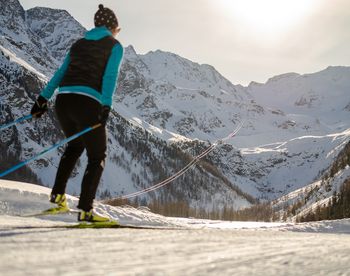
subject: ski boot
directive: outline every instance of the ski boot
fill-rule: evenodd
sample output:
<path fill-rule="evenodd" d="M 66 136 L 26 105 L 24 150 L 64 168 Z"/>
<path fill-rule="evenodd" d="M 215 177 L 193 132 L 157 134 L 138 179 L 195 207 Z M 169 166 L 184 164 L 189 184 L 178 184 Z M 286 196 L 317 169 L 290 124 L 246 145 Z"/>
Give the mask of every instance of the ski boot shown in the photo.
<path fill-rule="evenodd" d="M 79 212 L 78 217 L 78 221 L 82 222 L 86 222 L 97 223 L 111 222 L 110 218 L 104 217 L 93 212 L 93 209 L 89 210 L 91 211 L 83 211 Z"/>
<path fill-rule="evenodd" d="M 66 195 L 64 194 L 51 194 L 50 197 L 50 202 L 58 205 L 56 206 L 58 207 L 51 208 L 45 211 L 46 213 L 50 214 L 50 213 L 54 214 L 70 212 L 68 211 L 70 210 L 67 203 Z"/>

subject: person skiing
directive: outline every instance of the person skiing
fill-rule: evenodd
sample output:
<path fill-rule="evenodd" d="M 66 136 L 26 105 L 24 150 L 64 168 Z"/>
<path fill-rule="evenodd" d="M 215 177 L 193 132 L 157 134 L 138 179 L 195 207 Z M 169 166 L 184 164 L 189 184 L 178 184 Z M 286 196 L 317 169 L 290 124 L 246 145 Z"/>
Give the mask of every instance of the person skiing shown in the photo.
<path fill-rule="evenodd" d="M 69 210 L 65 193 L 66 185 L 76 163 L 82 153 L 86 148 L 88 163 L 83 177 L 78 207 L 80 211 L 78 215 L 78 221 L 102 222 L 110 220 L 93 212 L 93 202 L 105 164 L 107 145 L 106 123 L 112 106 L 112 98 L 116 89 L 119 71 L 124 51 L 122 45 L 115 38 L 120 31 L 118 20 L 114 12 L 100 4 L 98 10 L 94 16 L 94 28 L 86 32 L 85 36 L 74 43 L 71 47 L 62 64 L 42 91 L 33 106 L 31 112 L 34 118 L 40 118 L 48 109 L 48 102 L 57 88 L 59 88 L 55 103 L 55 109 L 59 123 L 66 137 L 72 136 L 88 127 L 98 125 L 98 127 L 78 138 L 69 142 L 61 158 L 57 172 L 54 185 L 50 197 L 50 202 L 57 204 L 56 212 L 63 212 Z"/>

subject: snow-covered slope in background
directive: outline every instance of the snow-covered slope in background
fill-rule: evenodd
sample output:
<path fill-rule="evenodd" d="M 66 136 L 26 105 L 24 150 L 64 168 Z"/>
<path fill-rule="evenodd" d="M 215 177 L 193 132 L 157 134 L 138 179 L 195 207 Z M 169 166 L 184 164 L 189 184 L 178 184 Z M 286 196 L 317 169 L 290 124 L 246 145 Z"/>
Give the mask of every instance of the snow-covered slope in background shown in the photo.
<path fill-rule="evenodd" d="M 350 94 L 349 89 L 350 67 L 330 67 L 320 72 L 302 75 L 296 74 L 287 74 L 271 78 L 265 85 L 256 85 L 252 84 L 247 88 L 259 104 L 272 108 L 278 108 L 291 115 L 295 114 L 294 128 L 303 123 L 305 128 L 313 129 L 314 125 L 318 125 L 319 131 L 330 131 L 343 130 L 349 126 L 349 118 Z"/>
<path fill-rule="evenodd" d="M 222 76 L 212 67 L 208 65 L 200 65 L 174 54 L 161 51 L 151 52 L 145 55 L 137 55 L 130 45 L 126 50 L 123 66 L 121 72 L 119 94 L 115 108 L 127 117 L 131 114 L 144 120 L 153 126 L 194 139 L 213 141 L 230 133 L 235 127 L 245 112 L 244 105 L 247 101 L 248 96 L 243 89 L 235 86 Z M 129 114 L 124 114 L 125 110 Z"/>
<path fill-rule="evenodd" d="M 344 141 L 349 141 L 350 111 L 345 107 L 350 99 L 350 69 L 346 67 L 335 67 L 310 75 L 288 74 L 272 78 L 265 84 L 252 84 L 247 88 L 237 85 L 233 85 L 210 66 L 197 64 L 174 54 L 161 51 L 151 52 L 145 55 L 137 55 L 132 47 L 128 47 L 122 70 L 121 81 L 116 109 L 126 117 L 141 118 L 161 131 L 153 131 L 158 137 L 168 140 L 174 139 L 169 133 L 177 133 L 191 139 L 196 139 L 213 142 L 224 137 L 232 131 L 239 121 L 244 121 L 244 127 L 235 138 L 227 142 L 233 146 L 228 145 L 215 151 L 209 158 L 228 178 L 245 192 L 259 198 L 269 199 L 278 197 L 312 182 L 330 165 Z M 308 90 L 314 91 L 313 104 L 305 107 L 301 99 Z M 186 149 L 186 142 L 180 141 L 179 146 Z M 152 127 L 142 125 L 152 131 Z"/>
<path fill-rule="evenodd" d="M 321 217 L 321 209 L 334 205 L 338 200 L 346 204 L 347 199 L 342 199 L 346 194 L 346 188 L 350 180 L 350 143 L 349 141 L 344 143 L 346 144 L 341 146 L 342 150 L 337 155 L 334 161 L 328 169 L 322 173 L 322 177 L 318 178 L 318 180 L 299 189 L 293 191 L 272 202 L 274 209 L 279 212 L 280 216 L 293 221 L 305 219 L 307 216 L 310 220 L 325 219 L 334 216 L 333 211 L 325 211 Z M 341 206 L 338 208 L 346 212 L 347 208 L 346 206 Z M 312 219 L 311 214 L 317 214 Z M 340 194 L 342 190 L 344 194 Z M 344 214 L 339 217 L 344 217 Z"/>
<path fill-rule="evenodd" d="M 322 177 L 325 170 L 331 166 L 340 150 L 349 142 L 350 137 L 350 129 L 343 132 L 320 136 L 311 135 L 298 137 L 287 141 L 258 146 L 254 148 L 240 148 L 244 163 L 240 169 L 247 169 L 249 177 L 255 184 L 256 189 L 258 189 L 262 197 L 266 199 L 272 199 L 286 194 L 309 184 Z M 257 165 L 253 168 L 251 164 Z"/>
<path fill-rule="evenodd" d="M 52 57 L 47 45 L 45 45 L 37 34 L 35 33 L 28 27 L 26 19 L 26 12 L 17 0 L 1 0 L 0 3 L 1 8 L 0 13 L 0 41 L 1 45 L 13 53 L 19 58 L 24 60 L 30 64 L 40 72 L 44 74 L 48 72 L 52 73 L 59 64 L 57 60 Z"/>
<path fill-rule="evenodd" d="M 36 7 L 26 11 L 26 22 L 30 30 L 40 37 L 50 52 L 53 58 L 60 62 L 62 62 L 68 50 L 77 37 L 82 37 L 85 32 L 85 28 L 72 17 L 67 11 L 40 7 Z"/>

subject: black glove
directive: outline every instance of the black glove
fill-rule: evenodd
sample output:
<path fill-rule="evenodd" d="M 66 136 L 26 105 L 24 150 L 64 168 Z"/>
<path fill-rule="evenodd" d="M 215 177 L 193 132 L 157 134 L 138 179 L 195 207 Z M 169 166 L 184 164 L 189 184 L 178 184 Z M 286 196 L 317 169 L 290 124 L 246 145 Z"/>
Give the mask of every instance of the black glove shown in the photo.
<path fill-rule="evenodd" d="M 48 101 L 44 98 L 45 97 L 39 96 L 33 106 L 31 110 L 31 115 L 35 118 L 40 118 L 44 113 L 48 111 L 48 107 L 47 103 Z"/>
<path fill-rule="evenodd" d="M 102 125 L 102 126 L 106 126 L 106 125 L 109 115 L 111 108 L 108 106 L 102 106 L 100 115 L 99 116 L 99 120 Z"/>

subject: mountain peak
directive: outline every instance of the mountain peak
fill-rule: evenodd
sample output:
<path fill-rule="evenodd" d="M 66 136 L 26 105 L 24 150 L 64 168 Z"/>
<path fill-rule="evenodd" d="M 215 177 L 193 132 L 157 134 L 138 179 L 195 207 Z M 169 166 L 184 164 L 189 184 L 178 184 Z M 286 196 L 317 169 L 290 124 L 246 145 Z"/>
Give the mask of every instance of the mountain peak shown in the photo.
<path fill-rule="evenodd" d="M 50 20 L 51 19 L 67 19 L 67 18 L 75 20 L 69 13 L 68 11 L 60 9 L 54 9 L 46 7 L 35 7 L 30 9 L 29 8 L 26 12 L 31 18 L 42 19 Z"/>
<path fill-rule="evenodd" d="M 209 87 L 218 91 L 222 89 L 233 92 L 235 91 L 235 86 L 217 71 L 213 66 L 206 64 L 200 64 L 178 55 L 170 52 L 159 50 L 151 51 L 144 55 L 141 55 L 144 62 L 148 67 L 153 78 L 160 80 L 166 80 L 173 85 L 177 87 L 184 87 L 192 89 L 205 89 Z"/>
<path fill-rule="evenodd" d="M 300 76 L 300 74 L 292 72 L 290 73 L 286 73 L 278 75 L 268 79 L 269 80 L 265 83 L 268 84 L 276 82 L 284 81 L 288 79 L 292 80 Z"/>
<path fill-rule="evenodd" d="M 1 7 L 0 11 L 0 15 L 5 16 L 11 15 L 14 16 L 14 15 L 16 16 L 20 15 L 24 20 L 24 10 L 19 1 L 17 0 L 0 0 L 0 5 Z"/>
<path fill-rule="evenodd" d="M 135 49 L 132 45 L 128 45 L 128 46 L 124 48 L 125 54 L 127 56 L 137 56 L 136 50 Z"/>
<path fill-rule="evenodd" d="M 62 61 L 67 51 L 74 41 L 83 36 L 86 31 L 84 27 L 65 10 L 60 10 L 43 7 L 36 7 L 26 11 L 27 24 L 32 32 L 39 36 L 47 46 L 53 57 L 59 61 Z"/>
<path fill-rule="evenodd" d="M 13 33 L 17 35 L 22 34 L 24 33 L 25 23 L 25 12 L 18 0 L 0 0 L 0 27 L 1 25 L 0 31 L 0 35 L 2 34 L 7 35 Z"/>
<path fill-rule="evenodd" d="M 334 72 L 334 74 L 343 73 L 344 71 L 348 71 L 348 72 L 350 71 L 350 67 L 348 66 L 329 66 L 324 70 L 320 72 L 328 72 L 333 74 Z"/>

